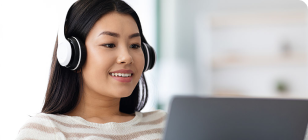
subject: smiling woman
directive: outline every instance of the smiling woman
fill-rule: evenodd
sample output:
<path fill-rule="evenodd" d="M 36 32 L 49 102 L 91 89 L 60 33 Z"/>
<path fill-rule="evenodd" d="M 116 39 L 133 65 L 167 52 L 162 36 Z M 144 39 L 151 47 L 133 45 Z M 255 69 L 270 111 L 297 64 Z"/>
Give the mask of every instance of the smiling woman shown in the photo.
<path fill-rule="evenodd" d="M 162 130 L 164 126 L 165 112 L 161 111 L 157 111 L 142 113 L 140 112 L 146 104 L 148 96 L 147 84 L 144 76 L 144 72 L 151 69 L 154 65 L 155 61 L 155 54 L 153 49 L 148 44 L 142 32 L 140 21 L 136 13 L 131 7 L 121 0 L 79 0 L 72 5 L 67 13 L 63 31 L 59 30 L 54 52 L 52 66 L 45 101 L 42 112 L 33 117 L 21 128 L 17 139 L 136 139 L 160 139 L 162 134 Z M 63 38 L 61 32 L 64 32 Z"/>

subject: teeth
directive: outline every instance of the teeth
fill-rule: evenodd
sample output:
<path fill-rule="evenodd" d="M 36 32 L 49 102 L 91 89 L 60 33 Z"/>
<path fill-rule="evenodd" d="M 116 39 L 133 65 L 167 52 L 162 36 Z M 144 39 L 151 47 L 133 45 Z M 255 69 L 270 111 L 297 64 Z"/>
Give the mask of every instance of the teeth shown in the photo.
<path fill-rule="evenodd" d="M 112 76 L 121 77 L 131 77 L 132 74 L 124 73 L 111 73 Z"/>

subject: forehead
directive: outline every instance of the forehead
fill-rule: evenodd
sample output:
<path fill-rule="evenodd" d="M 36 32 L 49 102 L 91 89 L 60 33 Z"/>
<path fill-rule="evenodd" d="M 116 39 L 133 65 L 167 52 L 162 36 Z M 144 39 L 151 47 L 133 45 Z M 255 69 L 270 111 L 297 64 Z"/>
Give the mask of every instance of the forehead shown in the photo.
<path fill-rule="evenodd" d="M 139 33 L 138 27 L 135 21 L 131 15 L 125 14 L 121 14 L 117 12 L 111 12 L 101 17 L 94 25 L 91 30 L 89 34 L 95 34 L 99 35 L 102 31 L 108 31 L 115 32 L 121 35 L 121 34 L 129 36 L 130 35 L 133 33 Z"/>

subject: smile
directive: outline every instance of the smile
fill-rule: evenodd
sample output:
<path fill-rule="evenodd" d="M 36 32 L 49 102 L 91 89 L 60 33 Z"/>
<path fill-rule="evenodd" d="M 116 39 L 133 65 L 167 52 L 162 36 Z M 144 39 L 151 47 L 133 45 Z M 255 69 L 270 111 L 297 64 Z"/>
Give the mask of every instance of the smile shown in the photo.
<path fill-rule="evenodd" d="M 111 76 L 120 77 L 130 77 L 134 74 L 130 73 L 110 73 Z"/>
<path fill-rule="evenodd" d="M 110 76 L 114 79 L 120 82 L 131 82 L 132 80 L 133 73 L 109 73 Z"/>

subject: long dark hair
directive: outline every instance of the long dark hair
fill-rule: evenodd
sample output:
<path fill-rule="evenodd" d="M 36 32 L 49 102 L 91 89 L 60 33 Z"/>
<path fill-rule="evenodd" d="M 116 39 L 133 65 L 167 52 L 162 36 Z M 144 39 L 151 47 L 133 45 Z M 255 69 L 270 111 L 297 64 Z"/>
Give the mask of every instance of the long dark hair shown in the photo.
<path fill-rule="evenodd" d="M 128 14 L 132 16 L 136 23 L 138 27 L 141 38 L 141 42 L 148 43 L 143 35 L 140 21 L 138 16 L 134 10 L 126 3 L 120 0 L 79 0 L 70 8 L 67 15 L 67 19 L 65 25 L 65 36 L 68 37 L 74 36 L 78 38 L 84 42 L 89 32 L 96 22 L 104 15 L 111 12 L 115 11 L 124 14 Z M 82 73 L 77 73 L 73 71 L 61 66 L 57 60 L 56 52 L 58 47 L 56 40 L 52 61 L 51 68 L 48 85 L 45 97 L 44 105 L 41 112 L 45 113 L 54 114 L 63 114 L 68 112 L 74 109 L 79 102 L 81 96 L 80 93 L 80 87 L 82 87 Z M 138 83 L 134 89 L 131 95 L 120 100 L 120 112 L 131 114 L 137 111 L 141 111 L 144 107 L 147 101 L 148 95 L 148 89 L 146 81 L 143 72 Z"/>

